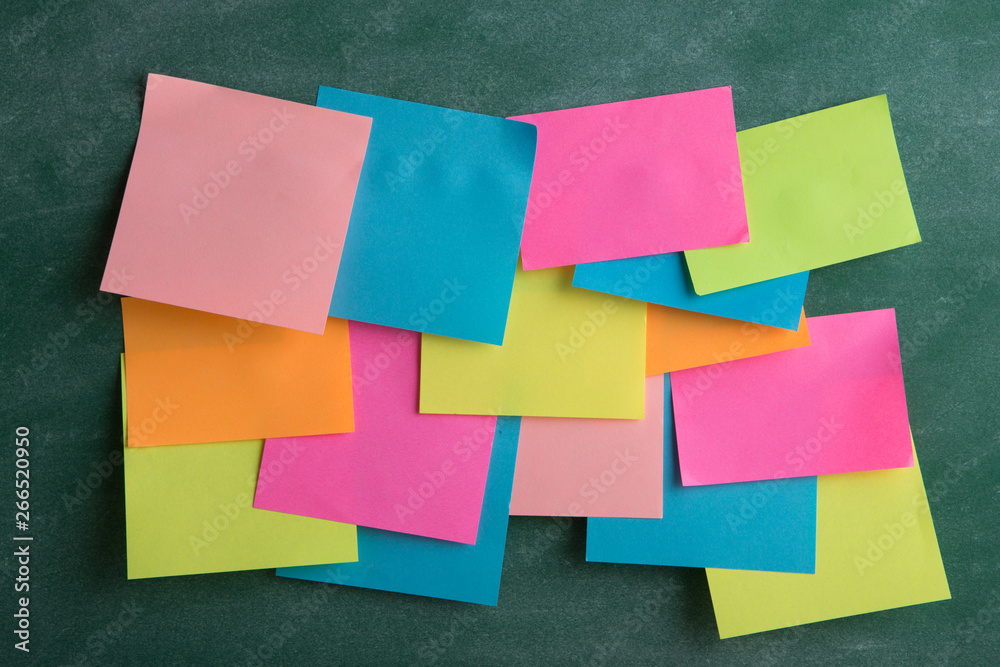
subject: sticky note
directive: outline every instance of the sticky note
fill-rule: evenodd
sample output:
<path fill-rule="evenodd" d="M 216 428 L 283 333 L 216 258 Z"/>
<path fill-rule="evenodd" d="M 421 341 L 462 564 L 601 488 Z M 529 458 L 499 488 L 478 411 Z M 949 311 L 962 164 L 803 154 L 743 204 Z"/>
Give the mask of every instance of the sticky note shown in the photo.
<path fill-rule="evenodd" d="M 518 437 L 518 418 L 499 418 L 497 424 L 478 537 L 475 546 L 368 528 L 358 528 L 358 563 L 277 569 L 277 575 L 282 576 L 487 605 L 497 605 L 509 514 L 510 491 L 513 479 Z"/>
<path fill-rule="evenodd" d="M 127 444 L 131 447 L 217 442 L 351 431 L 354 427 L 348 330 L 346 321 L 330 318 L 323 336 L 170 306 L 128 297 L 122 301 L 125 354 L 128 365 L 129 421 Z"/>
<path fill-rule="evenodd" d="M 372 119 L 167 76 L 149 74 L 138 139 L 102 284 L 102 290 L 202 311 L 323 334 L 368 139 Z"/>
<path fill-rule="evenodd" d="M 505 341 L 502 347 L 427 335 L 422 338 L 420 411 L 426 413 L 641 419 L 644 405 L 645 304 L 572 287 L 572 267 L 538 271 L 523 271 L 519 268 L 515 281 Z"/>
<path fill-rule="evenodd" d="M 535 157 L 536 131 L 532 125 L 495 117 L 325 87 L 320 88 L 317 105 L 375 119 L 342 257 L 341 269 L 329 311 L 331 316 L 494 344 L 502 344 Z"/>
<path fill-rule="evenodd" d="M 793 330 L 798 329 L 800 312 L 803 306 L 809 273 L 805 272 L 705 295 L 698 295 L 694 290 L 682 253 L 669 253 L 663 255 L 578 265 L 575 270 L 573 282 L 575 286 L 684 310 Z"/>
<path fill-rule="evenodd" d="M 663 383 L 664 411 L 663 515 L 661 519 L 590 518 L 587 524 L 586 557 L 588 561 L 690 567 L 721 567 L 754 570 L 810 573 L 815 571 L 817 487 L 816 477 L 691 487 L 682 486 L 678 468 L 669 376 L 650 378 Z"/>
<path fill-rule="evenodd" d="M 357 542 L 355 526 L 257 510 L 251 506 L 264 441 L 247 441 L 139 449 L 125 447 L 124 460 L 128 579 L 270 568 L 357 560 Z M 122 356 L 122 394 L 123 432 L 128 432 L 125 360 Z"/>
<path fill-rule="evenodd" d="M 748 232 L 746 212 L 740 193 L 739 159 L 732 99 L 730 87 L 708 89 L 513 117 L 538 126 L 538 147 L 522 245 L 523 267 L 530 270 L 747 242 Z M 722 191 L 717 184 L 735 181 L 734 192 Z"/>
<path fill-rule="evenodd" d="M 661 377 L 646 379 L 644 417 L 640 420 L 585 419 L 528 417 L 522 419 L 510 511 L 512 515 L 630 517 L 658 518 L 663 515 L 663 383 Z"/>
<path fill-rule="evenodd" d="M 689 251 L 685 254 L 697 294 L 711 293 L 834 264 L 919 242 L 920 238 L 898 154 L 886 97 L 881 95 L 740 132 L 738 136 L 743 186 L 751 239 L 747 244 Z M 739 195 L 735 176 L 731 185 L 732 199 Z"/>
<path fill-rule="evenodd" d="M 650 304 L 647 311 L 646 375 L 656 375 L 695 367 L 727 362 L 804 346 L 810 343 L 808 328 L 804 312 L 800 310 L 798 331 L 794 331 Z"/>
<path fill-rule="evenodd" d="M 817 557 L 815 575 L 711 569 L 707 573 L 720 636 L 725 638 L 905 606 L 949 599 L 951 597 L 919 467 L 914 453 L 914 467 L 820 477 L 818 482 Z"/>
<path fill-rule="evenodd" d="M 355 416 L 354 433 L 267 439 L 254 504 L 255 508 L 283 512 L 471 544 L 475 543 L 497 417 L 453 415 L 423 415 L 418 412 L 419 335 L 408 331 L 356 322 L 350 324 Z"/>
<path fill-rule="evenodd" d="M 913 463 L 894 309 L 881 310 L 808 318 L 810 346 L 673 373 L 673 394 L 681 474 L 684 485 L 713 484 L 905 467 Z"/>

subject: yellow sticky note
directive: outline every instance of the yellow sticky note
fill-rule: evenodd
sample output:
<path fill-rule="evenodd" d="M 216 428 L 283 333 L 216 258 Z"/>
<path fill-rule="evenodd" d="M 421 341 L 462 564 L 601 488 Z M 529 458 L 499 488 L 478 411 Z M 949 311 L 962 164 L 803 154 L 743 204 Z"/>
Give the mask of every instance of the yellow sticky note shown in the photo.
<path fill-rule="evenodd" d="M 356 526 L 256 509 L 252 505 L 264 443 L 263 439 L 222 443 L 179 445 L 170 447 L 126 448 L 124 452 L 128 579 L 358 561 Z M 124 356 L 122 360 L 123 430 L 127 433 Z"/>
<path fill-rule="evenodd" d="M 880 95 L 739 132 L 737 136 L 750 242 L 685 251 L 685 257 L 696 294 L 708 294 L 843 262 L 919 242 L 920 237 L 895 140 L 886 95 Z M 740 184 L 739 174 L 734 174 L 735 183 Z"/>
<path fill-rule="evenodd" d="M 572 287 L 573 267 L 525 271 L 517 267 L 504 342 L 499 346 L 424 334 L 422 339 L 420 411 L 426 413 L 642 419 L 644 410 L 646 303 Z"/>
<path fill-rule="evenodd" d="M 818 477 L 817 502 L 817 554 L 815 575 L 733 570 L 707 569 L 707 574 L 720 635 L 724 638 L 951 598 L 918 463 L 907 468 L 823 476 Z"/>

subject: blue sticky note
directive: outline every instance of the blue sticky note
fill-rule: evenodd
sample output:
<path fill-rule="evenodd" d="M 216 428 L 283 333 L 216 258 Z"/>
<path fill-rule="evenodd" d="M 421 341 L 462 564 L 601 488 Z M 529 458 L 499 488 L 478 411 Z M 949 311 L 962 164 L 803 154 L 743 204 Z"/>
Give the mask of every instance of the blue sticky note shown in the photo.
<path fill-rule="evenodd" d="M 331 316 L 498 345 L 502 343 L 530 189 L 537 134 L 534 124 L 331 88 L 320 87 L 317 106 L 374 118 L 329 312 Z"/>
<path fill-rule="evenodd" d="M 662 519 L 590 518 L 587 525 L 586 556 L 587 561 L 804 573 L 815 573 L 817 478 L 809 477 L 691 487 L 682 487 L 679 472 L 669 376 L 664 375 L 664 505 Z"/>
<path fill-rule="evenodd" d="M 805 296 L 809 271 L 705 295 L 696 295 L 682 252 L 576 265 L 573 286 L 690 311 L 793 330 L 797 330 Z"/>
<path fill-rule="evenodd" d="M 470 545 L 362 527 L 357 528 L 359 562 L 327 565 L 280 568 L 276 573 L 281 576 L 488 605 L 497 605 L 507 529 L 520 423 L 519 417 L 498 417 L 476 544 Z"/>

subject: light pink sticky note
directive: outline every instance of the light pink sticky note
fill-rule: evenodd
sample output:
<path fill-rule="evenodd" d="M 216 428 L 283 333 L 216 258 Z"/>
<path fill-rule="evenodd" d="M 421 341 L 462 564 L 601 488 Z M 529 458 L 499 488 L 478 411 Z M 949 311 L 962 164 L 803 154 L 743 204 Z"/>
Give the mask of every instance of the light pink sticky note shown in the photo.
<path fill-rule="evenodd" d="M 469 544 L 475 544 L 497 417 L 418 414 L 419 334 L 375 325 L 351 322 L 349 328 L 354 389 L 355 433 L 266 440 L 254 502 L 256 508 L 300 515 Z"/>
<path fill-rule="evenodd" d="M 513 515 L 655 518 L 663 517 L 663 412 L 664 406 L 663 375 L 646 378 L 644 419 L 638 420 L 548 418 L 522 417 L 510 510 Z"/>
<path fill-rule="evenodd" d="M 749 240 L 731 91 L 729 86 L 711 89 L 512 117 L 538 126 L 535 165 L 522 241 L 522 261 L 526 270 L 626 258 L 739 243 Z"/>
<path fill-rule="evenodd" d="M 681 477 L 683 485 L 700 485 L 855 472 L 913 466 L 913 458 L 894 309 L 807 318 L 812 345 L 767 355 L 672 373 L 673 397 Z"/>
<path fill-rule="evenodd" d="M 343 244 L 368 141 L 372 119 L 172 77 L 149 74 L 137 144 L 101 290 L 212 313 L 322 334 L 326 323 Z"/>

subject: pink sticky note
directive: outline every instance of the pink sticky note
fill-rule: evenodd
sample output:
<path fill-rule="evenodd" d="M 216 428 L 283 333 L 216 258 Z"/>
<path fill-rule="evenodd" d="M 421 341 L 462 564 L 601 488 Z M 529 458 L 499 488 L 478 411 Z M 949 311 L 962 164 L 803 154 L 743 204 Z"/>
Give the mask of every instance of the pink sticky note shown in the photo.
<path fill-rule="evenodd" d="M 548 418 L 522 417 L 510 510 L 511 515 L 657 518 L 663 517 L 663 375 L 646 378 L 644 419 L 638 420 Z"/>
<path fill-rule="evenodd" d="M 475 544 L 497 417 L 418 414 L 419 334 L 386 327 L 353 322 L 349 326 L 354 389 L 355 433 L 266 440 L 254 502 L 256 508 L 300 515 L 469 544 Z"/>
<path fill-rule="evenodd" d="M 526 270 L 626 258 L 739 243 L 749 240 L 731 91 L 728 86 L 712 89 L 512 117 L 538 126 L 536 158 L 522 242 L 522 261 Z"/>
<path fill-rule="evenodd" d="M 894 309 L 807 318 L 812 345 L 767 355 L 672 373 L 673 396 L 681 477 L 683 485 L 700 485 L 855 472 L 913 466 L 913 460 Z"/>
<path fill-rule="evenodd" d="M 372 119 L 171 77 L 149 74 L 137 144 L 101 290 L 217 314 L 323 334 L 348 223 L 367 145 Z"/>

